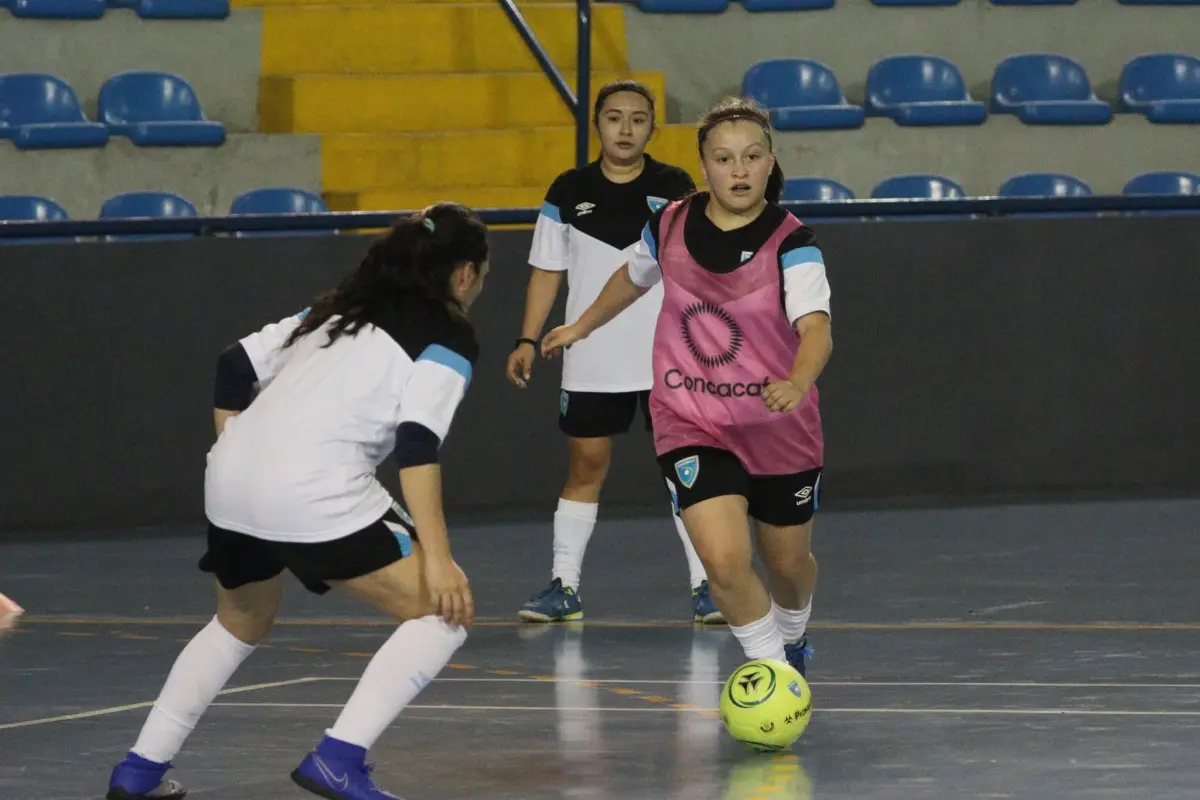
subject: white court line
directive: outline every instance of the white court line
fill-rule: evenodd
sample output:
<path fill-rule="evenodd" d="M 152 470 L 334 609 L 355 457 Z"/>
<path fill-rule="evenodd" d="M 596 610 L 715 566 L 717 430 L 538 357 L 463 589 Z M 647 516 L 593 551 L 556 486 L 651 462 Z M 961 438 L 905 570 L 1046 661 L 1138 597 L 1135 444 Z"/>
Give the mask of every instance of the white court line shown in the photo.
<path fill-rule="evenodd" d="M 1105 682 L 1088 683 L 1074 682 L 958 682 L 952 681 L 930 682 L 886 681 L 810 681 L 809 685 L 814 688 L 827 687 L 915 688 L 926 687 L 997 688 L 1078 688 L 1082 689 L 1101 688 L 1157 689 L 1200 689 L 1200 683 L 1127 683 Z M 434 683 L 531 683 L 550 684 L 559 683 L 609 685 L 724 685 L 724 680 L 702 681 L 670 679 L 659 680 L 651 679 L 563 679 L 548 676 L 541 678 L 436 678 Z M 330 676 L 315 679 L 322 681 L 357 682 L 361 677 L 344 677 Z"/>
<path fill-rule="evenodd" d="M 1200 717 L 1200 711 L 1130 711 L 1108 710 L 1058 709 L 934 708 L 824 708 L 816 705 L 814 713 L 895 714 L 996 715 L 1065 716 L 1130 716 L 1153 717 Z M 703 713 L 717 713 L 717 708 L 680 708 L 668 705 L 620 708 L 614 707 L 506 706 L 494 705 L 447 705 L 410 705 L 404 710 L 427 711 L 488 711 L 642 713 L 664 712 Z M 342 708 L 345 704 L 327 703 L 281 703 L 232 702 L 228 703 L 213 703 L 213 707 L 279 708 L 308 708 L 317 709 Z"/>
<path fill-rule="evenodd" d="M 99 709 L 91 711 L 53 717 L 0 724 L 0 730 L 6 730 L 104 716 L 153 706 L 154 701 L 138 703 Z M 219 693 L 218 696 L 238 694 L 255 691 L 300 684 L 316 682 L 322 678 L 307 677 L 289 680 L 251 685 L 225 690 Z"/>

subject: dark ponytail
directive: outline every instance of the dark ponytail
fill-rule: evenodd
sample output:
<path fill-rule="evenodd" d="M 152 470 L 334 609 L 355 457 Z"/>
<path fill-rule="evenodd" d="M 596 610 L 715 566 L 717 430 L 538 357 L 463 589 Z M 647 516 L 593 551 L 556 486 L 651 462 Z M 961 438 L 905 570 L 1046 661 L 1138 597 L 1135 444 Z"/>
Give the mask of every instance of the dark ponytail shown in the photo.
<path fill-rule="evenodd" d="M 382 308 L 412 299 L 451 314 L 464 311 L 451 292 L 450 279 L 456 269 L 467 261 L 480 270 L 488 257 L 487 228 L 474 212 L 458 203 L 441 202 L 397 222 L 387 234 L 374 242 L 359 265 L 345 276 L 337 287 L 318 296 L 313 302 L 309 313 L 284 344 L 289 347 L 303 336 L 319 329 L 334 316 L 340 317 L 329 329 L 329 345 L 344 333 L 353 335 Z"/>
<path fill-rule="evenodd" d="M 783 194 L 785 182 L 785 177 L 777 159 L 769 177 L 765 189 L 765 198 L 769 203 L 778 204 Z"/>

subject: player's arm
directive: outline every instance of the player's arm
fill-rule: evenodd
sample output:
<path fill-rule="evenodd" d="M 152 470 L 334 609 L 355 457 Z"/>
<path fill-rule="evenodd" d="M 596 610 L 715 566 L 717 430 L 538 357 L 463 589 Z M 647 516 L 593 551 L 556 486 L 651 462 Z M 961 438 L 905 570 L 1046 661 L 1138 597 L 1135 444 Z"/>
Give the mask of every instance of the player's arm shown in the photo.
<path fill-rule="evenodd" d="M 795 407 L 812 388 L 828 363 L 832 352 L 831 309 L 830 302 L 831 294 L 822 253 L 810 228 L 801 228 L 788 237 L 781 248 L 780 262 L 784 289 L 784 304 L 788 320 L 798 334 L 799 342 L 787 380 L 771 383 L 763 394 L 764 401 L 772 410 L 788 411 Z"/>
<path fill-rule="evenodd" d="M 550 188 L 537 218 L 529 258 L 532 269 L 527 288 L 524 313 L 519 338 L 530 341 L 518 342 L 508 359 L 506 373 L 510 382 L 524 389 L 530 379 L 537 346 L 530 343 L 538 341 L 558 295 L 568 267 L 569 228 L 561 219 L 560 205 L 563 194 L 563 180 L 561 176 Z"/>
<path fill-rule="evenodd" d="M 454 415 L 469 385 L 478 350 L 473 338 L 465 334 L 447 340 L 446 344 L 431 344 L 418 358 L 404 387 L 400 405 L 394 457 L 397 462 L 402 493 L 424 555 L 424 571 L 431 597 L 440 614 L 451 624 L 468 626 L 474 614 L 473 599 L 465 576 L 452 558 L 443 503 L 443 488 L 439 456 L 440 447 L 448 433 Z"/>
<path fill-rule="evenodd" d="M 586 337 L 621 313 L 639 299 L 661 280 L 661 270 L 657 261 L 657 238 L 655 232 L 661 217 L 660 211 L 645 227 L 641 238 L 632 250 L 628 262 L 614 272 L 596 299 L 583 313 L 575 323 L 557 328 L 543 339 L 542 353 L 548 356 Z"/>
<path fill-rule="evenodd" d="M 218 357 L 214 390 L 214 403 L 213 414 L 216 433 L 219 438 L 227 421 L 248 408 L 256 391 L 260 390 L 276 376 L 286 362 L 287 356 L 281 346 L 304 318 L 307 310 L 276 323 L 272 323 L 227 347 Z"/>

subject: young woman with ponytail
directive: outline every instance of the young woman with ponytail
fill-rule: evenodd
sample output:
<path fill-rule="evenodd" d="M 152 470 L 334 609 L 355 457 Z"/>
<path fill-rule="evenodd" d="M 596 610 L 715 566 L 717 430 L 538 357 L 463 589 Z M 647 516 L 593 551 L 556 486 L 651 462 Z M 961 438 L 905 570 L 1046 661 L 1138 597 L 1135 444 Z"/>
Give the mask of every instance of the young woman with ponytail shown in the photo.
<path fill-rule="evenodd" d="M 187 790 L 165 776 L 173 758 L 216 695 L 269 632 L 281 604 L 285 569 L 316 595 L 332 589 L 364 601 L 400 624 L 371 660 L 351 698 L 326 736 L 291 774 L 297 785 L 318 796 L 343 800 L 382 800 L 395 797 L 374 784 L 364 755 L 393 720 L 440 671 L 464 642 L 475 612 L 468 581 L 451 556 L 443 509 L 438 451 L 468 384 L 479 351 L 467 313 L 482 289 L 488 266 L 486 227 L 468 208 L 442 202 L 397 223 L 335 288 L 317 297 L 309 309 L 247 337 L 223 352 L 218 362 L 214 416 L 218 439 L 209 454 L 205 483 L 208 548 L 199 568 L 216 576 L 216 616 L 180 653 L 133 749 L 112 773 L 107 800 L 180 799 Z M 394 450 L 406 507 L 400 506 L 374 477 L 377 466 Z"/>

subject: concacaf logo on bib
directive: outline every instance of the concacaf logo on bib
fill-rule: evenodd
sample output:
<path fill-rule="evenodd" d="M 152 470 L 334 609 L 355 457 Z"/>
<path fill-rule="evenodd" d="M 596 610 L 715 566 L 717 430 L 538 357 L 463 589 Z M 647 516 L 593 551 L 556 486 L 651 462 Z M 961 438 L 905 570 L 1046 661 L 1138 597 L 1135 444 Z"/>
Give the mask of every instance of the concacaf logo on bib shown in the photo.
<path fill-rule="evenodd" d="M 655 213 L 668 204 L 667 200 L 663 198 L 652 196 L 647 196 L 647 202 L 651 211 Z"/>

